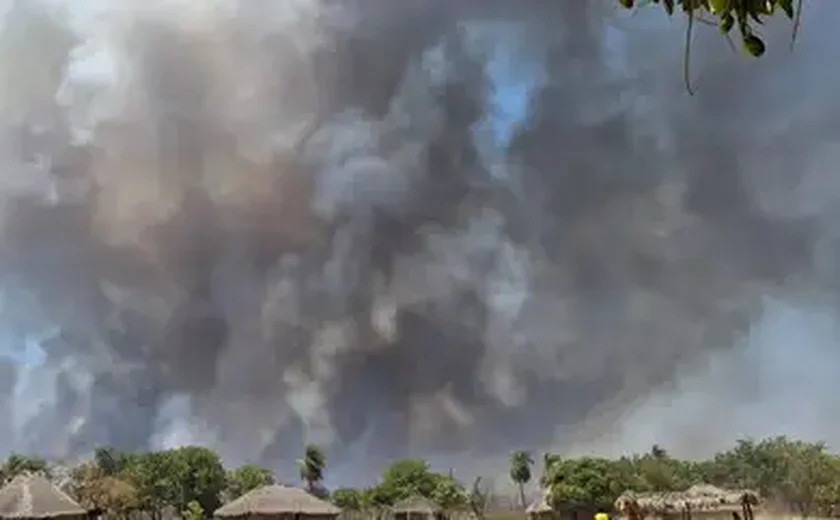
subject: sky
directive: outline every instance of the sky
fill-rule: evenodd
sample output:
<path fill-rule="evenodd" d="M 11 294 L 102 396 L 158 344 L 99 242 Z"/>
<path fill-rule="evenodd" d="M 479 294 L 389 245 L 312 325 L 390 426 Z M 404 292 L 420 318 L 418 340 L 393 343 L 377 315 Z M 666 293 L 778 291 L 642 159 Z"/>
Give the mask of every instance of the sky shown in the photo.
<path fill-rule="evenodd" d="M 517 39 L 524 27 L 512 24 L 495 22 L 478 29 L 481 34 L 494 43 L 488 70 L 492 86 L 490 103 L 493 107 L 491 120 L 483 122 L 475 128 L 477 136 L 489 131 L 494 145 L 485 147 L 486 159 L 492 169 L 493 163 L 499 160 L 492 152 L 493 147 L 505 147 L 517 124 L 526 114 L 530 92 L 539 84 L 541 73 L 537 65 L 523 63 L 518 54 L 521 50 Z M 82 42 L 75 55 L 73 65 L 69 73 L 73 78 L 91 81 L 107 81 L 114 66 L 111 55 L 94 41 Z M 108 3 L 100 0 L 50 0 L 50 2 L 65 9 L 73 26 L 84 33 L 97 32 L 99 18 L 108 8 Z M 21 339 L 0 331 L 0 355 L 9 358 L 21 365 L 37 366 L 44 359 L 44 354 L 39 347 L 37 338 L 30 338 L 21 345 Z M 11 304 L 3 299 L 2 287 L 0 290 L 0 307 Z"/>
<path fill-rule="evenodd" d="M 542 79 L 542 72 L 539 65 L 522 58 L 524 50 L 520 39 L 526 27 L 513 23 L 495 22 L 476 29 L 476 33 L 482 33 L 481 42 L 492 44 L 491 60 L 488 66 L 488 73 L 492 83 L 490 104 L 493 108 L 489 119 L 476 125 L 476 140 L 491 173 L 504 174 L 503 159 L 500 153 L 509 140 L 516 126 L 524 117 L 528 108 L 530 92 L 537 87 Z M 75 56 L 76 60 L 70 72 L 73 77 L 97 81 L 107 81 L 114 64 L 106 50 L 97 49 L 95 41 L 81 45 Z M 37 367 L 44 361 L 44 353 L 38 345 L 39 338 L 31 337 L 24 340 L 15 336 L 14 331 L 0 329 L 0 357 L 8 357 L 21 366 Z M 97 32 L 97 18 L 108 8 L 108 3 L 100 0 L 50 0 L 66 9 L 72 24 L 85 34 Z M 623 64 L 620 58 L 621 45 L 614 45 L 620 41 L 621 33 L 608 27 L 604 40 L 608 47 L 614 49 L 615 60 L 612 64 L 620 73 Z M 38 381 L 28 377 L 31 371 L 24 370 L 18 383 L 21 395 L 22 389 Z M 3 306 L 15 304 L 5 300 L 0 286 L 0 315 Z M 38 403 L 27 403 L 26 409 L 37 409 Z M 22 421 L 26 418 L 22 415 L 17 417 L 17 421 Z M 42 396 L 50 392 L 37 392 Z M 59 97 L 66 93 L 58 92 Z"/>

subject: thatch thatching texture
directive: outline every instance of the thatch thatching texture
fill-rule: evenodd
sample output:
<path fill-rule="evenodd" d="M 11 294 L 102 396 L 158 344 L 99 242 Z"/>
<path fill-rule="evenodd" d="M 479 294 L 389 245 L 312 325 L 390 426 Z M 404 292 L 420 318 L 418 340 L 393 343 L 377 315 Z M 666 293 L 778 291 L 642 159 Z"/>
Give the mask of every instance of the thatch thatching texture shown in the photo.
<path fill-rule="evenodd" d="M 265 517 L 287 517 L 302 516 L 328 518 L 335 518 L 342 511 L 332 504 L 316 497 L 299 488 L 277 485 L 268 485 L 251 491 L 221 507 L 214 512 L 214 516 L 222 518 L 240 518 L 256 516 Z"/>
<path fill-rule="evenodd" d="M 38 474 L 22 474 L 13 479 L 0 490 L 0 519 L 32 520 L 41 519 L 79 519 L 87 517 L 88 511 L 50 482 L 45 476 Z"/>
<path fill-rule="evenodd" d="M 550 513 L 553 511 L 550 500 L 551 501 L 550 490 L 544 490 L 539 498 L 530 504 L 526 509 L 526 513 L 530 515 L 540 515 Z"/>
<path fill-rule="evenodd" d="M 748 490 L 727 490 L 704 484 L 693 486 L 687 490 L 680 492 L 652 493 L 640 493 L 626 492 L 615 501 L 615 508 L 625 516 L 632 516 L 631 512 L 644 516 L 658 516 L 674 514 L 684 511 L 697 512 L 740 512 L 745 504 L 752 506 L 757 505 L 759 501 L 758 493 Z"/>

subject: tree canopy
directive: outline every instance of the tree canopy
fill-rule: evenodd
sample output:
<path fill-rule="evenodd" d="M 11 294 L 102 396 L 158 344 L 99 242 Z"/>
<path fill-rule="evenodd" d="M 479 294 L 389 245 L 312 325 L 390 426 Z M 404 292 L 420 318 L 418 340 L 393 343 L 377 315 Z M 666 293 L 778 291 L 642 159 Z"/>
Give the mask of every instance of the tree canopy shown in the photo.
<path fill-rule="evenodd" d="M 724 488 L 753 489 L 768 501 L 801 515 L 829 514 L 840 501 L 840 456 L 829 452 L 824 444 L 779 437 L 758 440 L 745 439 L 705 460 L 687 460 L 676 458 L 660 445 L 653 445 L 648 453 L 628 455 L 618 458 L 593 457 L 569 457 L 548 453 L 537 459 L 526 450 L 511 453 L 508 472 L 513 483 L 524 485 L 539 474 L 539 485 L 548 489 L 555 505 L 611 509 L 617 497 L 626 491 L 657 492 L 684 490 L 695 484 L 705 483 Z M 91 459 L 73 468 L 66 480 L 66 489 L 84 505 L 104 511 L 112 518 L 126 518 L 131 511 L 145 510 L 153 520 L 161 519 L 166 510 L 177 512 L 184 518 L 194 519 L 208 516 L 224 501 L 234 499 L 255 488 L 275 482 L 274 474 L 268 469 L 255 464 L 248 464 L 226 471 L 218 455 L 206 447 L 188 446 L 171 450 L 137 453 L 126 453 L 104 448 L 98 449 Z M 326 458 L 320 449 L 309 446 L 304 450 L 300 468 L 304 487 L 331 500 L 338 506 L 351 511 L 360 511 L 390 506 L 401 500 L 416 496 L 428 498 L 446 509 L 472 510 L 480 519 L 489 506 L 492 492 L 477 479 L 470 490 L 450 472 L 436 472 L 423 459 L 411 458 L 397 460 L 384 468 L 376 484 L 364 489 L 345 487 L 329 492 L 322 486 L 327 469 Z M 49 475 L 50 465 L 41 458 L 12 453 L 0 467 L 6 480 L 26 471 L 42 471 Z"/>

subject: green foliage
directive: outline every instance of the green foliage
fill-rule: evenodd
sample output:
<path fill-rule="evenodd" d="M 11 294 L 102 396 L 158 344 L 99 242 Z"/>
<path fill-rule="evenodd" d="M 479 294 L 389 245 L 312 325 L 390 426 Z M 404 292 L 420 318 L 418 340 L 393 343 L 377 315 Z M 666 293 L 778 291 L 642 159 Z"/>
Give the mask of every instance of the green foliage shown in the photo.
<path fill-rule="evenodd" d="M 396 461 L 384 470 L 379 484 L 368 489 L 366 502 L 373 506 L 389 506 L 401 500 L 414 496 L 421 496 L 432 500 L 444 507 L 459 507 L 466 506 L 468 502 L 468 496 L 462 484 L 447 474 L 433 472 L 426 461 L 418 459 L 402 459 Z"/>
<path fill-rule="evenodd" d="M 583 507 L 610 510 L 616 498 L 625 491 L 659 492 L 685 489 L 696 483 L 710 483 L 721 487 L 756 489 L 764 498 L 801 516 L 827 516 L 840 502 L 840 456 L 830 453 L 823 444 L 777 437 L 759 440 L 741 439 L 731 448 L 707 460 L 694 461 L 677 459 L 657 444 L 646 453 L 613 459 L 597 457 L 563 457 L 549 453 L 543 455 L 540 483 L 549 489 L 555 508 Z M 270 470 L 250 463 L 226 473 L 217 454 L 207 448 L 191 447 L 144 453 L 125 453 L 106 448 L 97 449 L 92 460 L 72 469 L 67 489 L 86 506 L 102 509 L 112 518 L 125 518 L 131 511 L 144 510 L 154 520 L 160 520 L 165 509 L 178 511 L 184 519 L 194 520 L 209 515 L 219 506 L 222 495 L 229 500 L 274 480 Z M 446 509 L 471 509 L 479 519 L 486 518 L 491 493 L 477 478 L 469 491 L 450 474 L 432 471 L 427 461 L 410 458 L 396 461 L 383 470 L 380 480 L 375 486 L 362 490 L 339 488 L 329 498 L 344 510 L 357 511 L 392 505 L 397 501 L 417 495 L 433 500 Z M 327 496 L 322 484 L 327 461 L 319 448 L 308 446 L 301 461 L 301 475 L 312 493 Z M 49 466 L 42 458 L 10 455 L 0 468 L 5 476 L 11 477 L 25 471 L 45 471 Z M 529 452 L 520 451 L 510 454 L 510 474 L 512 481 L 523 485 L 532 479 L 534 460 Z"/>
<path fill-rule="evenodd" d="M 430 498 L 442 508 L 447 509 L 457 509 L 462 508 L 468 504 L 468 496 L 463 486 L 453 478 L 447 475 L 436 474 L 437 481 L 433 490 L 432 490 Z"/>
<path fill-rule="evenodd" d="M 317 492 L 318 486 L 323 480 L 324 474 L 326 467 L 326 457 L 321 448 L 312 444 L 310 444 L 305 447 L 303 458 L 298 460 L 298 466 L 301 479 L 306 483 L 307 489 L 310 493 Z"/>
<path fill-rule="evenodd" d="M 204 511 L 201 506 L 197 501 L 192 501 L 187 504 L 186 508 L 181 515 L 184 520 L 201 520 L 204 516 Z"/>
<path fill-rule="evenodd" d="M 218 455 L 213 451 L 204 447 L 188 446 L 173 451 L 177 466 L 183 472 L 177 475 L 181 496 L 178 502 L 181 511 L 191 502 L 196 501 L 204 511 L 213 511 L 221 505 L 220 495 L 225 488 L 227 482 L 225 470 Z"/>
<path fill-rule="evenodd" d="M 350 511 L 360 511 L 364 506 L 365 501 L 362 492 L 353 488 L 339 488 L 334 491 L 331 496 L 331 501 L 340 508 Z"/>
<path fill-rule="evenodd" d="M 520 498 L 520 502 L 523 509 L 527 507 L 525 495 L 524 486 L 530 481 L 532 476 L 531 467 L 534 463 L 533 457 L 527 451 L 513 451 L 510 457 L 510 468 L 509 472 L 511 479 L 519 488 Z"/>
<path fill-rule="evenodd" d="M 22 455 L 20 454 L 12 453 L 7 458 L 5 462 L 0 469 L 0 482 L 4 482 L 24 472 L 39 472 L 49 474 L 49 469 L 45 460 L 39 457 Z"/>
<path fill-rule="evenodd" d="M 737 25 L 740 34 L 741 46 L 744 52 L 754 57 L 761 57 L 765 52 L 766 46 L 759 33 L 759 27 L 763 25 L 768 18 L 780 12 L 793 21 L 791 40 L 792 49 L 799 30 L 802 5 L 802 0 L 646 0 L 637 4 L 659 4 L 670 17 L 677 8 L 687 15 L 688 21 L 685 38 L 684 77 L 687 89 L 693 94 L 689 80 L 691 38 L 695 20 L 701 21 L 707 24 L 716 25 L 719 31 L 729 39 L 733 28 Z M 629 9 L 637 5 L 635 0 L 618 0 L 622 6 Z"/>
<path fill-rule="evenodd" d="M 756 489 L 764 497 L 804 516 L 826 511 L 840 499 L 840 457 L 828 453 L 824 444 L 795 441 L 782 436 L 758 441 L 747 439 L 739 440 L 732 449 L 718 453 L 713 459 L 705 461 L 687 461 L 674 458 L 657 445 L 647 454 L 617 459 L 586 457 L 571 459 L 552 458 L 543 480 L 550 488 L 555 507 L 581 506 L 610 509 L 616 498 L 626 490 L 659 492 L 681 490 L 699 483 L 709 483 L 724 487 Z"/>
<path fill-rule="evenodd" d="M 531 467 L 534 462 L 532 457 L 528 452 L 522 451 L 515 451 L 511 454 L 510 461 L 510 476 L 513 481 L 518 484 L 524 484 L 529 482 L 531 478 Z"/>
<path fill-rule="evenodd" d="M 220 496 L 227 486 L 227 474 L 217 454 L 206 448 L 194 446 L 189 446 L 176 449 L 152 452 L 122 457 L 118 457 L 121 477 L 132 484 L 137 491 L 141 508 L 156 515 L 169 506 L 173 507 L 178 511 L 185 511 L 190 502 L 196 502 L 204 511 L 213 512 L 221 503 Z"/>
<path fill-rule="evenodd" d="M 275 481 L 273 474 L 270 470 L 256 464 L 245 464 L 234 470 L 227 473 L 227 485 L 225 491 L 225 497 L 229 500 L 235 499 L 254 489 L 267 485 L 273 484 Z"/>
<path fill-rule="evenodd" d="M 749 54 L 755 57 L 763 55 L 765 51 L 764 43 L 757 33 L 757 29 L 771 16 L 778 12 L 783 12 L 789 19 L 795 19 L 793 39 L 796 35 L 802 4 L 802 0 L 651 0 L 655 4 L 660 4 L 667 14 L 672 15 L 676 7 L 687 14 L 690 21 L 699 16 L 709 15 L 715 22 L 722 33 L 728 35 L 733 27 L 737 26 L 741 36 L 743 49 Z M 632 0 L 620 0 L 621 5 L 626 8 L 632 8 L 636 3 Z"/>

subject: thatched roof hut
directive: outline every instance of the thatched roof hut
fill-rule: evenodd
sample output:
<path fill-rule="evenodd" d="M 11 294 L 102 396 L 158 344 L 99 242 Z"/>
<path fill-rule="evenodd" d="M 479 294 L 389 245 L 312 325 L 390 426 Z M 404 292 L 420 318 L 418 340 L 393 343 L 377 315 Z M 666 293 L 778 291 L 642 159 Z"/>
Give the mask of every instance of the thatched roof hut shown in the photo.
<path fill-rule="evenodd" d="M 540 497 L 529 505 L 525 510 L 530 520 L 568 519 L 575 520 L 581 518 L 591 519 L 598 509 L 585 505 L 567 502 L 563 501 L 561 496 L 559 500 L 552 496 L 550 489 L 546 489 L 541 492 Z"/>
<path fill-rule="evenodd" d="M 0 519 L 31 520 L 49 519 L 56 520 L 80 520 L 89 517 L 88 511 L 50 482 L 45 476 L 35 473 L 20 474 L 4 486 L 0 491 Z"/>
<path fill-rule="evenodd" d="M 413 496 L 398 502 L 391 507 L 391 513 L 395 520 L 436 520 L 443 517 L 443 512 L 440 506 L 431 500 L 421 496 Z"/>
<path fill-rule="evenodd" d="M 554 511 L 551 506 L 550 499 L 551 498 L 549 490 L 545 490 L 541 494 L 539 498 L 533 502 L 525 509 L 530 518 L 539 518 L 552 515 Z"/>
<path fill-rule="evenodd" d="M 758 493 L 748 490 L 727 490 L 704 484 L 694 486 L 682 492 L 648 493 L 640 493 L 626 492 L 615 501 L 615 509 L 626 517 L 664 517 L 688 514 L 694 515 L 731 517 L 733 512 L 740 514 L 747 505 L 750 509 L 759 503 Z"/>
<path fill-rule="evenodd" d="M 268 485 L 253 490 L 221 507 L 214 512 L 214 516 L 221 518 L 256 518 L 291 519 L 301 518 L 331 520 L 335 519 L 341 511 L 338 507 L 314 496 L 299 488 L 279 485 Z"/>

